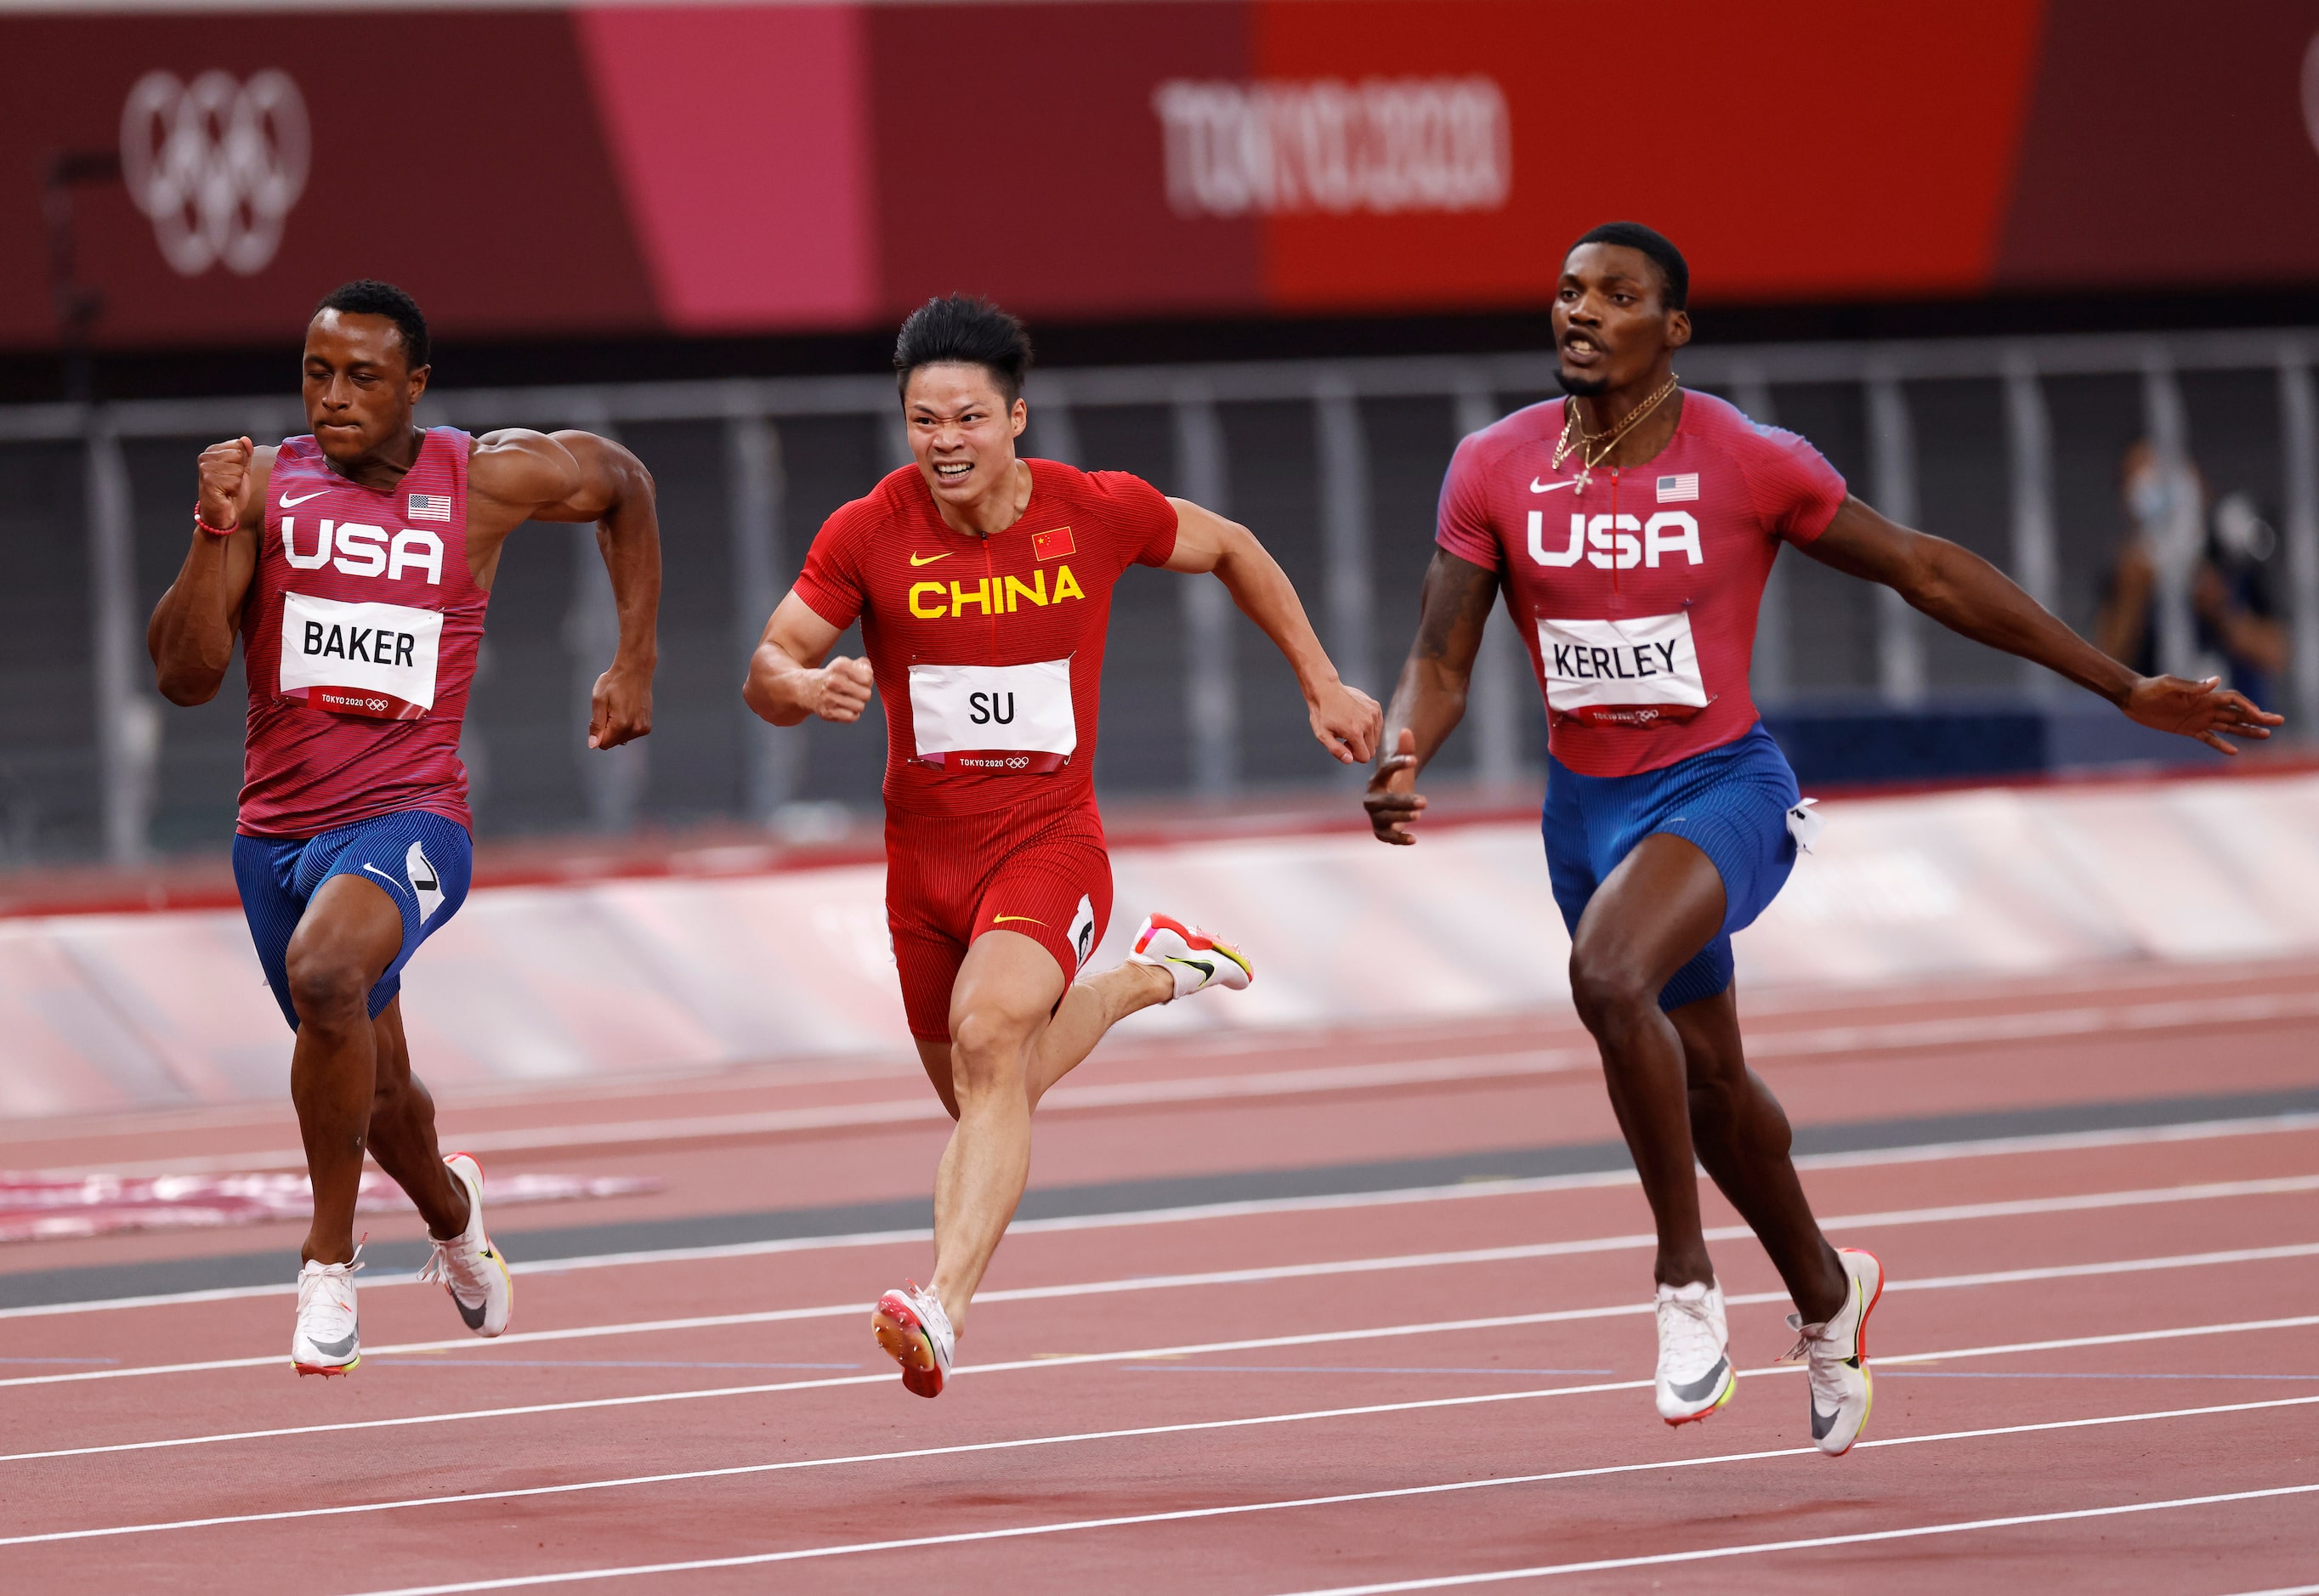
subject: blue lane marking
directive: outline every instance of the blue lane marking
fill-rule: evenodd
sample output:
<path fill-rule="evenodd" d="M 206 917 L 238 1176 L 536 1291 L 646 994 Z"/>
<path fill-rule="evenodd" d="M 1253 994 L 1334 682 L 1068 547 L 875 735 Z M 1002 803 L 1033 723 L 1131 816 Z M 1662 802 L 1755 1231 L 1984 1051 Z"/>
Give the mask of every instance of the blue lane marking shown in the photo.
<path fill-rule="evenodd" d="M 371 1356 L 365 1363 L 380 1366 L 403 1366 L 420 1368 L 433 1366 L 584 1368 L 853 1370 L 863 1366 L 858 1363 L 675 1361 L 648 1360 L 525 1360 L 492 1357 L 460 1357 L 400 1354 Z"/>
<path fill-rule="evenodd" d="M 1159 1363 L 1114 1366 L 1124 1372 L 1222 1372 L 1281 1374 L 1496 1375 L 1611 1375 L 1618 1371 L 1603 1368 L 1565 1368 L 1341 1366 L 1222 1366 L 1208 1364 Z"/>
<path fill-rule="evenodd" d="M 109 1357 L 0 1357 L 0 1364 L 17 1365 L 61 1364 L 117 1366 L 122 1360 Z"/>

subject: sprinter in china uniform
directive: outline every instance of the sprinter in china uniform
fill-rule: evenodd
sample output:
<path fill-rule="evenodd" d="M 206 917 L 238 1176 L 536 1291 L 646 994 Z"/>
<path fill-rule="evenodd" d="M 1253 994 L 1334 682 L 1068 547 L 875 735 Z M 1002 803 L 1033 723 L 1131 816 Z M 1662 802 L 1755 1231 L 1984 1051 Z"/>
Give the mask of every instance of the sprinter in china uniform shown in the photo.
<path fill-rule="evenodd" d="M 1822 1452 L 1841 1456 L 1862 1433 L 1872 1401 L 1863 1328 L 1883 1284 L 1876 1258 L 1826 1242 L 1791 1163 L 1788 1121 L 1741 1052 L 1730 939 L 1769 905 L 1818 824 L 1748 697 L 1748 667 L 1763 587 L 1783 544 L 1847 573 L 1884 583 L 1961 635 L 2035 661 L 2108 699 L 2133 719 L 2233 752 L 2224 734 L 2263 738 L 2280 719 L 2210 681 L 2136 676 L 2075 636 L 1993 567 L 1958 546 L 1894 525 L 1858 500 L 1809 443 L 1676 384 L 1671 357 L 1690 337 L 1687 266 L 1670 242 L 1647 227 L 1613 222 L 1584 235 L 1566 256 L 1553 312 L 1565 400 L 1531 406 L 1463 440 L 1445 481 L 1419 629 L 1386 719 L 1387 747 L 1366 800 L 1378 838 L 1406 846 L 1424 807 L 1414 780 L 1457 725 L 1484 625 L 1500 592 L 1529 654 L 1546 700 L 1551 741 L 1543 829 L 1552 889 L 1572 933 L 1571 983 L 1656 1222 L 1657 1409 L 1670 1425 L 1706 1417 L 1735 1392 L 1722 1302 L 1701 1229 L 1693 1154 L 1763 1241 L 1798 1307 L 1793 1357 L 1808 1365 L 1810 1432 Z"/>
<path fill-rule="evenodd" d="M 883 699 L 889 744 L 886 781 L 889 917 L 909 1024 L 929 1078 L 958 1124 L 937 1173 L 934 1269 L 927 1286 L 889 1291 L 875 1306 L 871 1328 L 915 1393 L 941 1392 L 970 1299 L 1025 1187 L 1032 1109 L 1127 1014 L 1215 985 L 1245 987 L 1249 962 L 1230 946 L 1166 915 L 1150 915 L 1121 967 L 1079 977 L 1112 913 L 1112 879 L 1092 780 L 1105 630 L 1114 583 L 1135 564 L 1217 576 L 1295 669 L 1315 737 L 1340 762 L 1371 758 L 1381 715 L 1373 699 L 1340 681 L 1281 570 L 1247 530 L 1126 474 L 1015 457 L 1030 344 L 1015 320 L 977 300 L 932 300 L 904 324 L 894 356 L 915 462 L 828 518 L 794 587 L 771 617 L 744 690 L 752 708 L 776 725 L 859 719 L 874 690 Z M 823 661 L 858 617 L 868 658 Z"/>
<path fill-rule="evenodd" d="M 503 538 L 526 519 L 600 522 L 621 624 L 618 655 L 595 689 L 590 745 L 609 748 L 649 730 L 659 564 L 652 483 L 638 461 L 618 446 L 584 433 L 497 432 L 477 440 L 452 428 L 416 428 L 411 412 L 429 378 L 427 327 L 415 303 L 390 284 L 359 281 L 326 297 L 306 331 L 303 392 L 311 433 L 262 448 L 245 437 L 212 446 L 201 456 L 195 531 L 183 568 L 152 615 L 148 641 L 163 695 L 188 706 L 215 696 L 240 636 L 249 696 L 245 780 L 232 859 L 246 914 L 269 986 L 296 1037 L 290 1076 L 314 1191 L 314 1217 L 303 1248 L 293 1360 L 301 1374 L 344 1375 L 359 1362 L 353 1213 L 365 1150 L 413 1198 L 435 1244 L 421 1276 L 441 1281 L 470 1330 L 496 1337 L 511 1313 L 512 1280 L 483 1228 L 481 1168 L 468 1154 L 439 1157 L 429 1096 L 411 1069 L 398 1001 L 402 969 L 420 943 L 456 913 L 468 890 L 471 852 L 466 778 L 456 748 Z"/>

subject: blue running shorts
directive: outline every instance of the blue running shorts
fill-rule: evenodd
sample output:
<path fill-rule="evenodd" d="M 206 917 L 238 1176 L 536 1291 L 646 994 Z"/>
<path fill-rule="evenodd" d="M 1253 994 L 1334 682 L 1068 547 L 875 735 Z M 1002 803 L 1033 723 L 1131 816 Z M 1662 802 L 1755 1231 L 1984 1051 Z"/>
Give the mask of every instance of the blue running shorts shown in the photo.
<path fill-rule="evenodd" d="M 1787 813 L 1800 801 L 1796 778 L 1778 745 L 1759 721 L 1742 737 L 1664 768 L 1618 778 L 1578 774 L 1551 757 L 1542 828 L 1553 894 L 1573 935 L 1595 889 L 1645 837 L 1660 832 L 1683 837 L 1708 854 L 1721 876 L 1727 896 L 1726 914 L 1719 933 L 1665 985 L 1658 999 L 1664 1011 L 1719 995 L 1730 985 L 1734 971 L 1731 935 L 1755 921 L 1783 886 L 1795 862 L 1797 846 L 1787 828 Z"/>
<path fill-rule="evenodd" d="M 404 929 L 402 948 L 368 996 L 368 1013 L 374 1019 L 399 994 L 401 971 L 422 942 L 456 912 L 468 892 L 472 872 L 472 841 L 468 830 L 457 822 L 425 810 L 393 813 L 303 839 L 236 835 L 231 856 L 240 899 L 269 986 L 293 1032 L 299 1023 L 287 987 L 286 947 L 314 894 L 334 875 L 361 875 L 393 897 L 402 911 Z"/>

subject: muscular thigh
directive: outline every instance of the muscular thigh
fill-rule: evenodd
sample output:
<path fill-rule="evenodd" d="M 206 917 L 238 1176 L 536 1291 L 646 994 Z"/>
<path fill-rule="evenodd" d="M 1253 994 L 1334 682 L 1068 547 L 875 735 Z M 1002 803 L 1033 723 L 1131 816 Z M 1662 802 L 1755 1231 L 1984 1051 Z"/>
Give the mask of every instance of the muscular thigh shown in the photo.
<path fill-rule="evenodd" d="M 1722 879 L 1708 855 L 1684 838 L 1656 833 L 1643 839 L 1611 870 L 1586 904 L 1573 935 L 1574 967 L 1584 969 L 1611 969 L 1627 972 L 1655 992 L 1719 933 L 1726 906 Z"/>

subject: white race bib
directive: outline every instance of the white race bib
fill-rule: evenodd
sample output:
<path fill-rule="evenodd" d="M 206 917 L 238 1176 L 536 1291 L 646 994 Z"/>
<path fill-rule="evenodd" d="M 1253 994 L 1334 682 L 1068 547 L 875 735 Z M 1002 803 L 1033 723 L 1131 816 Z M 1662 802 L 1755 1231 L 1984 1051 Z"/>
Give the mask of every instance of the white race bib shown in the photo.
<path fill-rule="evenodd" d="M 912 664 L 909 668 L 910 696 L 916 760 L 946 770 L 1047 772 L 1056 770 L 1076 751 L 1076 722 L 1071 697 L 1069 660 L 1009 666 Z"/>
<path fill-rule="evenodd" d="M 1618 620 L 1538 619 L 1538 632 L 1550 709 L 1593 722 L 1633 725 L 1686 720 L 1708 704 L 1688 612 Z"/>
<path fill-rule="evenodd" d="M 402 720 L 421 718 L 434 703 L 443 615 L 437 611 L 379 602 L 341 602 L 285 591 L 281 632 L 279 690 L 284 698 L 303 699 L 311 708 L 342 715 Z"/>

